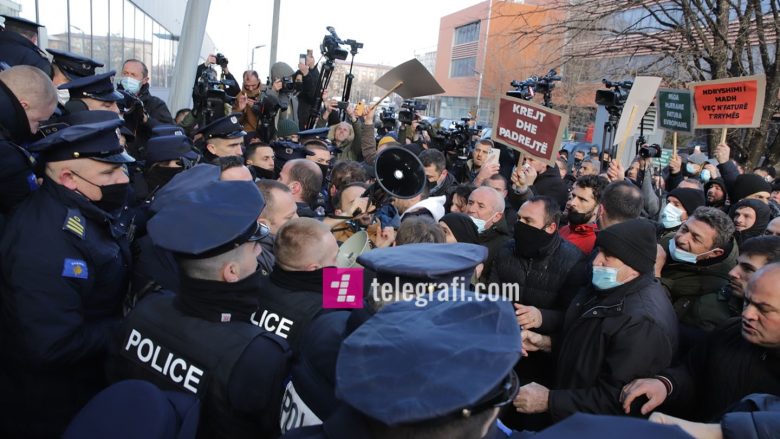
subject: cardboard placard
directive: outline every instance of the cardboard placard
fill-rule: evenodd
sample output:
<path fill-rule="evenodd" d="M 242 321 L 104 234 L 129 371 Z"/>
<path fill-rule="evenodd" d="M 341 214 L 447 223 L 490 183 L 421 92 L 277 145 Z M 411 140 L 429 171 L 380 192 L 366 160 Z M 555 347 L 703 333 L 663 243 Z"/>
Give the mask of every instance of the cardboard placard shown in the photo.
<path fill-rule="evenodd" d="M 391 90 L 405 99 L 444 93 L 444 90 L 438 83 L 428 70 L 415 58 L 414 58 L 395 67 L 375 81 L 375 85 L 386 90 Z"/>
<path fill-rule="evenodd" d="M 493 140 L 500 142 L 516 150 L 552 165 L 557 157 L 557 153 L 561 145 L 563 133 L 568 124 L 568 115 L 531 102 L 510 97 L 501 97 L 497 103 L 496 116 L 493 125 Z"/>
<path fill-rule="evenodd" d="M 656 100 L 657 118 L 657 128 L 678 132 L 693 133 L 694 131 L 692 91 L 688 90 L 664 89 L 659 89 Z"/>
<path fill-rule="evenodd" d="M 766 79 L 764 75 L 751 76 L 696 82 L 688 84 L 693 93 L 695 113 L 695 128 L 750 128 L 759 126 L 764 105 Z"/>
<path fill-rule="evenodd" d="M 636 133 L 647 110 L 654 98 L 662 80 L 660 77 L 651 77 L 637 76 L 634 80 L 633 84 L 623 108 L 614 138 L 618 148 L 614 159 L 618 159 L 625 169 L 627 170 L 636 153 L 635 149 L 627 147 L 627 143 Z"/>

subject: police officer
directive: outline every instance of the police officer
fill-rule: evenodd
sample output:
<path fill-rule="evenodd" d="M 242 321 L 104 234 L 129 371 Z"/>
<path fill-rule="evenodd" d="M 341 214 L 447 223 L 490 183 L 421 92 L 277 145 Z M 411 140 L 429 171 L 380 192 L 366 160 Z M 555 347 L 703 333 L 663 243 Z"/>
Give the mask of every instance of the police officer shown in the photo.
<path fill-rule="evenodd" d="M 414 301 L 403 301 L 386 305 L 345 339 L 339 351 L 336 369 L 336 397 L 344 403 L 320 426 L 303 428 L 287 433 L 284 438 L 354 438 L 423 437 L 434 439 L 476 439 L 484 437 L 493 426 L 500 407 L 510 404 L 519 387 L 519 381 L 512 369 L 520 354 L 520 332 L 510 304 L 500 301 L 478 300 L 478 296 L 466 291 L 460 294 L 450 290 L 450 300 L 432 301 L 421 307 Z"/>
<path fill-rule="evenodd" d="M 76 79 L 59 86 L 59 90 L 69 90 L 70 100 L 65 105 L 66 112 L 73 112 L 93 110 L 100 110 L 113 111 L 119 114 L 118 102 L 124 99 L 123 95 L 115 90 L 112 79 L 116 72 L 112 70 L 108 72 Z"/>
<path fill-rule="evenodd" d="M 95 75 L 95 69 L 105 65 L 86 57 L 69 52 L 50 48 L 45 50 L 52 55 L 52 80 L 55 86 L 61 85 L 76 79 Z M 58 98 L 59 104 L 64 106 L 67 102 L 69 98 L 69 91 L 65 89 L 58 90 Z"/>
<path fill-rule="evenodd" d="M 121 306 L 127 289 L 129 249 L 121 228 L 114 223 L 116 213 L 121 210 L 127 196 L 128 180 L 123 165 L 133 161 L 118 143 L 117 129 L 121 122 L 118 118 L 64 128 L 30 146 L 30 151 L 38 153 L 45 166 L 42 186 L 20 205 L 8 223 L 0 245 L 0 258 L 3 262 L 0 280 L 4 295 L 1 306 L 3 317 L 0 321 L 0 349 L 4 354 L 0 376 L 1 435 L 5 437 L 58 436 L 75 412 L 104 386 L 104 362 L 112 334 L 121 316 Z"/>
<path fill-rule="evenodd" d="M 246 134 L 239 120 L 241 114 L 237 113 L 232 113 L 227 116 L 215 120 L 197 131 L 196 134 L 202 135 L 203 153 L 204 162 L 213 163 L 217 157 L 232 156 L 238 156 L 243 157 L 243 138 Z"/>
<path fill-rule="evenodd" d="M 38 28 L 42 26 L 37 23 L 18 17 L 3 15 L 5 19 L 5 30 L 0 33 L 0 62 L 4 63 L 10 66 L 21 65 L 30 65 L 38 68 L 51 77 L 51 64 L 43 51 L 37 46 L 38 38 Z"/>
<path fill-rule="evenodd" d="M 56 104 L 56 90 L 51 81 L 42 71 L 30 66 L 16 66 L 0 73 L 0 188 L 0 231 L 2 227 L 2 216 L 9 214 L 11 210 L 38 186 L 33 171 L 34 159 L 24 147 L 31 140 L 41 121 L 48 119 L 54 111 Z"/>
<path fill-rule="evenodd" d="M 146 185 L 146 191 L 136 191 L 137 198 L 143 199 L 160 189 L 179 173 L 194 166 L 198 159 L 198 155 L 192 150 L 192 143 L 189 138 L 183 135 L 167 135 L 150 138 L 147 143 L 146 166 L 143 175 Z"/>
<path fill-rule="evenodd" d="M 375 249 L 362 254 L 357 260 L 365 269 L 364 274 L 377 280 L 367 282 L 366 309 L 357 309 L 350 312 L 340 311 L 325 313 L 313 320 L 298 342 L 297 356 L 293 365 L 291 381 L 286 388 L 282 408 L 282 430 L 286 431 L 303 426 L 319 424 L 333 414 L 338 404 L 335 394 L 336 357 L 343 340 L 387 302 L 402 299 L 391 294 L 383 295 L 382 291 L 394 292 L 399 288 L 417 289 L 426 293 L 432 291 L 429 286 L 451 285 L 453 281 L 467 283 L 471 278 L 476 266 L 487 258 L 487 250 L 482 246 L 470 244 L 409 244 L 403 246 Z M 414 300 L 414 295 L 407 295 L 405 300 Z M 273 286 L 265 291 L 273 291 Z"/>
<path fill-rule="evenodd" d="M 262 195 L 251 181 L 216 181 L 184 194 L 163 207 L 148 223 L 148 232 L 155 244 L 177 255 L 181 277 L 181 288 L 177 295 L 152 295 L 139 302 L 123 323 L 121 343 L 113 366 L 115 379 L 137 378 L 151 381 L 163 389 L 184 391 L 197 395 L 203 402 L 199 437 L 241 438 L 277 437 L 282 381 L 289 371 L 290 352 L 286 342 L 274 335 L 249 323 L 249 317 L 257 308 L 257 295 L 263 284 L 262 274 L 257 271 L 258 240 L 269 232 L 256 221 L 264 205 Z"/>

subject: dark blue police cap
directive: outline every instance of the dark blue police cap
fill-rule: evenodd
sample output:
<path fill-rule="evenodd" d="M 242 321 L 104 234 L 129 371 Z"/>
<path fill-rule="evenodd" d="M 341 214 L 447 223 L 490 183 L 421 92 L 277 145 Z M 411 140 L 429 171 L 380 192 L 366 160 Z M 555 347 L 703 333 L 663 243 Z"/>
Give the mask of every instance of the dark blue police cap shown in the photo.
<path fill-rule="evenodd" d="M 162 391 L 150 382 L 139 380 L 125 380 L 112 385 L 99 393 L 85 406 L 71 422 L 64 434 L 62 439 L 93 439 L 110 437 L 116 439 L 195 439 L 200 411 L 200 404 L 194 396 L 180 392 Z"/>
<path fill-rule="evenodd" d="M 154 136 L 165 136 L 169 135 L 186 136 L 184 128 L 178 125 L 170 124 L 162 124 L 152 127 L 152 132 Z"/>
<path fill-rule="evenodd" d="M 176 174 L 170 182 L 162 187 L 156 194 L 150 206 L 151 212 L 159 212 L 164 206 L 173 202 L 182 195 L 199 189 L 212 182 L 219 181 L 221 172 L 219 167 L 211 164 L 202 163 L 182 172 Z"/>
<path fill-rule="evenodd" d="M 124 98 L 122 94 L 116 91 L 111 78 L 117 73 L 113 70 L 105 73 L 79 78 L 59 86 L 58 89 L 65 89 L 70 90 L 70 99 L 90 98 L 102 101 L 115 102 L 122 101 Z"/>
<path fill-rule="evenodd" d="M 215 138 L 222 138 L 231 139 L 245 136 L 247 134 L 244 130 L 243 126 L 240 122 L 241 113 L 231 113 L 231 114 L 215 120 L 197 131 L 199 133 L 203 135 L 205 139 Z"/>
<path fill-rule="evenodd" d="M 434 301 L 421 308 L 412 301 L 398 302 L 385 306 L 344 340 L 337 359 L 336 396 L 368 417 L 390 426 L 454 416 L 465 416 L 511 402 L 519 387 L 513 367 L 520 358 L 520 331 L 510 302 L 479 300 L 471 293 L 465 293 L 461 300 Z"/>
<path fill-rule="evenodd" d="M 325 127 L 321 128 L 315 128 L 298 132 L 299 140 L 303 142 L 304 140 L 313 138 L 326 139 L 330 129 L 329 127 Z"/>
<path fill-rule="evenodd" d="M 104 64 L 83 56 L 69 52 L 50 48 L 45 49 L 52 55 L 52 64 L 56 65 L 70 79 L 75 79 L 95 75 L 95 68 L 104 66 Z"/>
<path fill-rule="evenodd" d="M 417 243 L 393 247 L 374 249 L 364 253 L 357 258 L 357 262 L 364 267 L 375 272 L 380 283 L 393 283 L 396 277 L 400 279 L 400 283 L 442 283 L 451 284 L 454 279 L 464 278 L 467 284 L 476 266 L 487 259 L 488 252 L 486 247 L 479 245 L 464 243 L 443 244 L 425 243 Z"/>
<path fill-rule="evenodd" d="M 270 145 L 273 149 L 276 162 L 282 164 L 288 161 L 296 159 L 301 159 L 314 154 L 314 153 L 306 149 L 303 145 L 288 141 L 273 141 Z"/>
<path fill-rule="evenodd" d="M 177 160 L 183 157 L 190 160 L 195 160 L 199 157 L 193 150 L 192 143 L 188 137 L 176 135 L 166 135 L 164 136 L 152 137 L 147 142 L 146 160 L 147 164 L 173 160 Z"/>
<path fill-rule="evenodd" d="M 28 151 L 41 153 L 41 162 L 53 162 L 67 160 L 88 158 L 109 163 L 131 163 L 136 160 L 126 152 L 119 142 L 118 129 L 123 122 L 119 117 L 106 120 L 106 112 L 92 111 L 86 112 L 92 117 L 93 122 L 89 122 L 89 119 L 82 119 L 82 123 L 65 127 L 54 132 L 29 146 Z"/>
<path fill-rule="evenodd" d="M 196 190 L 184 193 L 164 205 L 148 223 L 148 231 L 153 242 L 158 246 L 177 254 L 182 257 L 197 259 L 211 257 L 227 252 L 247 242 L 259 240 L 269 234 L 268 228 L 258 223 L 257 219 L 265 204 L 263 197 L 256 185 L 250 181 L 217 181 L 211 182 Z"/>
<path fill-rule="evenodd" d="M 590 439 L 601 439 L 605 437 L 622 437 L 636 439 L 654 439 L 658 438 L 671 439 L 691 439 L 692 437 L 676 426 L 657 424 L 646 420 L 620 416 L 604 416 L 580 413 L 576 413 L 553 426 L 533 435 L 533 439 L 561 439 L 565 438 Z"/>
<path fill-rule="evenodd" d="M 13 27 L 18 29 L 33 32 L 38 32 L 38 28 L 39 28 L 44 26 L 38 23 L 21 17 L 2 14 L 1 16 L 5 19 L 4 28 Z"/>
<path fill-rule="evenodd" d="M 60 130 L 69 126 L 87 124 L 106 121 L 121 120 L 118 114 L 112 111 L 100 110 L 94 110 L 92 111 L 78 111 L 70 113 L 58 118 L 54 122 L 39 126 L 39 132 L 46 137 Z M 125 133 L 126 128 L 123 123 L 120 127 L 120 132 Z"/>

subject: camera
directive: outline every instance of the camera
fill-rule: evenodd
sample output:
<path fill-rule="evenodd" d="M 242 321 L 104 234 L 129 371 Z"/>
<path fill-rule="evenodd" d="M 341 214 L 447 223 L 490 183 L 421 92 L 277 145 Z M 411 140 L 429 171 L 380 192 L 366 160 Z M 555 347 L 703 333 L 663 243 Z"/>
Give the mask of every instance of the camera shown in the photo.
<path fill-rule="evenodd" d="M 627 100 L 629 92 L 633 85 L 633 81 L 614 82 L 603 78 L 602 83 L 611 90 L 597 90 L 595 98 L 595 104 L 605 106 L 610 113 L 618 113 Z"/>
<path fill-rule="evenodd" d="M 405 100 L 402 106 L 403 110 L 399 111 L 398 115 L 398 119 L 400 123 L 405 124 L 410 124 L 414 121 L 417 111 L 425 111 L 427 108 L 427 104 L 419 102 L 415 100 Z"/>
<path fill-rule="evenodd" d="M 205 68 L 198 79 L 193 92 L 193 99 L 197 118 L 199 126 L 204 126 L 216 119 L 225 116 L 225 104 L 232 104 L 234 98 L 226 94 L 225 90 L 232 86 L 238 86 L 234 80 L 226 79 L 219 80 L 216 72 L 212 66 Z M 222 57 L 226 66 L 228 61 Z"/>
<path fill-rule="evenodd" d="M 282 83 L 282 87 L 280 91 L 282 93 L 290 93 L 296 91 L 301 91 L 303 83 L 295 81 L 293 76 L 285 76 L 280 79 Z M 272 84 L 268 84 L 269 86 Z"/>
<path fill-rule="evenodd" d="M 337 108 L 340 110 L 345 110 L 348 108 L 349 104 L 349 102 L 342 101 L 338 101 L 337 104 Z"/>
<path fill-rule="evenodd" d="M 523 81 L 512 80 L 509 84 L 516 89 L 506 92 L 507 96 L 513 97 L 525 100 L 532 100 L 537 91 L 543 93 L 545 106 L 550 107 L 552 92 L 555 86 L 555 82 L 561 81 L 561 78 L 553 68 L 547 74 L 541 77 L 534 75 Z"/>
<path fill-rule="evenodd" d="M 646 144 L 642 145 L 639 151 L 639 154 L 643 159 L 660 157 L 661 153 L 661 146 L 657 144 Z"/>
<path fill-rule="evenodd" d="M 228 59 L 222 54 L 217 52 L 216 57 L 216 64 L 220 66 L 222 69 L 226 68 L 228 64 Z"/>
<path fill-rule="evenodd" d="M 340 47 L 341 41 L 335 34 L 335 32 L 332 27 L 328 27 L 328 29 L 331 33 L 331 35 L 326 35 L 323 39 L 321 46 L 320 45 L 321 54 L 330 60 L 346 60 L 348 55 L 348 51 Z"/>

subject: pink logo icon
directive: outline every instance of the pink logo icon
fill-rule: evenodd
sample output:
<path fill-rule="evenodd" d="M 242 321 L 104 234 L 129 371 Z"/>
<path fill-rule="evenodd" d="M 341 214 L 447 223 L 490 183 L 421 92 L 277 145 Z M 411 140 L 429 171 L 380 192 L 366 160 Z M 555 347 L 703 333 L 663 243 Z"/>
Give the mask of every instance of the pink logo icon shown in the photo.
<path fill-rule="evenodd" d="M 323 308 L 363 308 L 363 296 L 362 292 L 363 284 L 363 268 L 323 268 Z"/>

